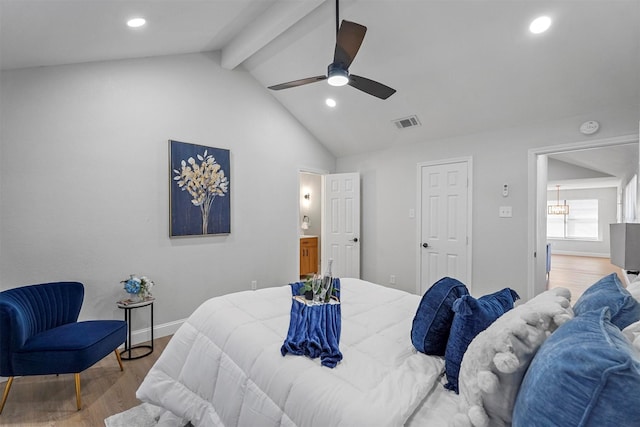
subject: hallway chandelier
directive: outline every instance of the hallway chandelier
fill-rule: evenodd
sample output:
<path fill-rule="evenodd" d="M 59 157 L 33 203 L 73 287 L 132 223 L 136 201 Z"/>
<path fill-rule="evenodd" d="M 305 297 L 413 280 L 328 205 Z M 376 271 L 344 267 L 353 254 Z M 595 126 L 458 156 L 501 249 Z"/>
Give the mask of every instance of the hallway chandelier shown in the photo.
<path fill-rule="evenodd" d="M 548 214 L 551 215 L 568 215 L 569 213 L 569 207 L 566 203 L 560 204 L 560 200 L 559 191 L 560 185 L 556 185 L 557 189 L 557 203 L 554 205 L 549 205 L 548 208 Z"/>

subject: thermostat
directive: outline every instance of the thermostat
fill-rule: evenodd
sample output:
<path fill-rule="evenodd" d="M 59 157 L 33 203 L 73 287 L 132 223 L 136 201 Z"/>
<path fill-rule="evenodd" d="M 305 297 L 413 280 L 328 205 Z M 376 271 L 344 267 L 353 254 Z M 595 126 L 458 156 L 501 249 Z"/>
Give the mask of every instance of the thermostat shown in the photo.
<path fill-rule="evenodd" d="M 598 131 L 599 127 L 599 123 L 596 121 L 588 121 L 583 123 L 580 127 L 580 132 L 586 135 L 590 135 L 593 134 Z"/>

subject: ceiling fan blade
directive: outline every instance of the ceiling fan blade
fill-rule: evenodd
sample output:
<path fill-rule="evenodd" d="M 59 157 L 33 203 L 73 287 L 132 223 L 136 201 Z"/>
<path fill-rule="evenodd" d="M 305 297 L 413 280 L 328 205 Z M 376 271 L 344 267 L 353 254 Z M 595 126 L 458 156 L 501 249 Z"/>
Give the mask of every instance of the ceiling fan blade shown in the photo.
<path fill-rule="evenodd" d="M 359 24 L 349 21 L 343 20 L 337 35 L 334 57 L 334 63 L 342 64 L 344 69 L 348 69 L 356 55 L 363 41 L 367 28 Z"/>
<path fill-rule="evenodd" d="M 364 92 L 381 99 L 387 99 L 396 92 L 396 90 L 378 82 L 359 76 L 351 74 L 349 77 L 349 85 Z"/>
<path fill-rule="evenodd" d="M 327 79 L 327 76 L 321 75 L 322 76 L 317 76 L 298 80 L 292 81 L 285 83 L 275 85 L 268 87 L 268 89 L 275 90 L 279 90 L 291 88 L 313 83 Z"/>

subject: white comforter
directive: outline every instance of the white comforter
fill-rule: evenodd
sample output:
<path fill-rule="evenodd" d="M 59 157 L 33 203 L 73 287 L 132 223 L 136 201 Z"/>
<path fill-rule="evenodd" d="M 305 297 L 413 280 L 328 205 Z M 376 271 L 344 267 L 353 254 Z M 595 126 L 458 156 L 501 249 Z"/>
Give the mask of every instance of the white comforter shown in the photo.
<path fill-rule="evenodd" d="M 432 391 L 438 388 L 444 365 L 441 358 L 426 356 L 415 351 L 410 340 L 411 323 L 419 302 L 419 296 L 354 279 L 341 279 L 342 327 L 340 347 L 344 357 L 335 369 L 321 367 L 319 359 L 313 360 L 303 356 L 281 355 L 280 348 L 287 334 L 291 304 L 291 291 L 289 286 L 236 293 L 211 299 L 202 304 L 176 333 L 137 391 L 138 399 L 163 407 L 183 420 L 190 420 L 194 426 L 244 426 L 253 427 L 284 426 L 402 426 Z"/>

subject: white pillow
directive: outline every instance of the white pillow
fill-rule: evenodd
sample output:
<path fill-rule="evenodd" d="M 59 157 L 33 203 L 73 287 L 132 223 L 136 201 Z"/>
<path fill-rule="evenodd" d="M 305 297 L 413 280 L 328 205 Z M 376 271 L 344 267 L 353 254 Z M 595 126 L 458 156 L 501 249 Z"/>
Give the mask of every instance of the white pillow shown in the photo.
<path fill-rule="evenodd" d="M 640 302 L 640 278 L 638 279 L 637 279 L 633 282 L 627 287 L 627 291 L 638 301 Z"/>
<path fill-rule="evenodd" d="M 459 379 L 460 398 L 458 412 L 453 418 L 452 425 L 456 427 L 498 427 L 511 425 L 513 408 L 521 382 L 531 361 L 546 338 L 562 324 L 574 317 L 570 304 L 570 291 L 564 288 L 555 288 L 545 292 L 505 313 L 472 341 L 463 357 Z"/>
<path fill-rule="evenodd" d="M 635 349 L 640 352 L 640 321 L 636 321 L 638 322 L 633 323 L 622 330 L 623 335 L 630 341 Z"/>

